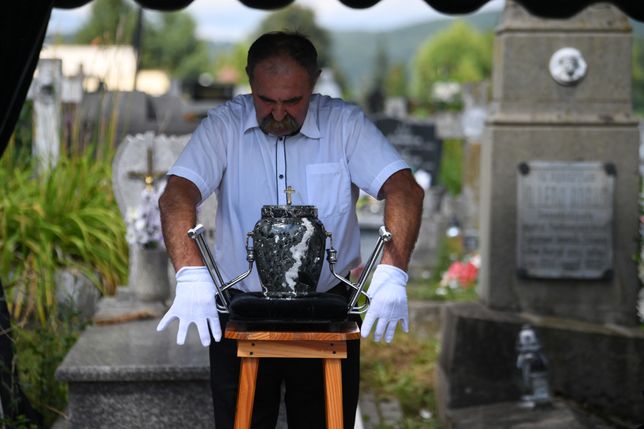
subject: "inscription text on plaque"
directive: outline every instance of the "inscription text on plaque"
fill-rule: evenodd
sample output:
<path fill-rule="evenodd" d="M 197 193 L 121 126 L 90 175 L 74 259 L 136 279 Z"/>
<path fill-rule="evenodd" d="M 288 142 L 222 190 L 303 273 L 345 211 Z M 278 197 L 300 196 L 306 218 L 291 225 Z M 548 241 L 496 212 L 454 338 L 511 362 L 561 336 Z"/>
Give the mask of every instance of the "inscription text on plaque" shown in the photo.
<path fill-rule="evenodd" d="M 603 279 L 612 275 L 613 265 L 613 201 L 615 169 L 612 164 L 596 162 L 554 162 L 533 161 L 519 164 L 518 176 L 517 261 L 518 273 L 521 277 L 584 279 Z"/>

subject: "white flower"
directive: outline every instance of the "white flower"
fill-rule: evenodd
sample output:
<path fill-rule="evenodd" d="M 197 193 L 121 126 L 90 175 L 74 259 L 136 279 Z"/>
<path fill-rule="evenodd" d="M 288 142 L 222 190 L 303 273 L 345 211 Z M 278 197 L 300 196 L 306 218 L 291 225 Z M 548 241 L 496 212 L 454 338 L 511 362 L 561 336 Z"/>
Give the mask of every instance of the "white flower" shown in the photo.
<path fill-rule="evenodd" d="M 158 202 L 159 197 L 162 191 L 161 187 L 149 190 L 146 186 L 141 194 L 141 204 L 137 207 L 127 207 L 125 219 L 127 227 L 126 234 L 126 240 L 131 245 L 136 245 L 147 248 L 155 248 L 163 246 L 163 241 Z"/>

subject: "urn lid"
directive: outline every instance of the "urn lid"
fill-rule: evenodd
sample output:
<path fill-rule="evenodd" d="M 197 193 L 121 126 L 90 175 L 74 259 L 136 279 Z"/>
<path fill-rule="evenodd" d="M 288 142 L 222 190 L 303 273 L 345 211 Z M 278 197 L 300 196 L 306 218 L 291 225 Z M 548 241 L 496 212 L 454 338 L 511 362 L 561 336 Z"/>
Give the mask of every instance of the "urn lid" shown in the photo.
<path fill-rule="evenodd" d="M 262 219 L 271 218 L 317 218 L 317 207 L 312 205 L 264 205 L 261 210 L 261 215 Z"/>
<path fill-rule="evenodd" d="M 279 218 L 317 218 L 317 207 L 312 205 L 292 205 L 292 194 L 296 191 L 289 185 L 284 191 L 286 195 L 287 205 L 264 205 L 261 210 L 261 215 L 262 219 Z"/>

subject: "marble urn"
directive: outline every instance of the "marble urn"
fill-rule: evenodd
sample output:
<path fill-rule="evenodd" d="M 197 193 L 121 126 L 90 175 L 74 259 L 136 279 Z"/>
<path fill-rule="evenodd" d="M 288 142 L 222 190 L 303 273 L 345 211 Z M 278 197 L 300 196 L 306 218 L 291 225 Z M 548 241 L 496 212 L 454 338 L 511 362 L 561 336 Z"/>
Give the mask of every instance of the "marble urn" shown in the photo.
<path fill-rule="evenodd" d="M 261 218 L 256 224 L 252 233 L 255 256 L 255 263 L 265 296 L 272 298 L 293 298 L 302 297 L 315 293 L 324 260 L 326 233 L 323 225 L 317 216 L 317 209 L 314 205 L 266 205 L 261 208 Z"/>

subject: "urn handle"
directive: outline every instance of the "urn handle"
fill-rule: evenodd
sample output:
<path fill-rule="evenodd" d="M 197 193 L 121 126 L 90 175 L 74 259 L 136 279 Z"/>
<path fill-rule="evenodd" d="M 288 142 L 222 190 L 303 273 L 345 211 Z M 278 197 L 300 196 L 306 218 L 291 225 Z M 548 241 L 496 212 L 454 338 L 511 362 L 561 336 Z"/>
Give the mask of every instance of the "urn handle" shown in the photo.
<path fill-rule="evenodd" d="M 357 282 L 354 283 L 339 275 L 335 271 L 335 264 L 337 261 L 337 252 L 333 246 L 332 234 L 327 231 L 327 236 L 330 241 L 330 247 L 327 251 L 327 260 L 332 274 L 343 283 L 354 289 L 348 304 L 350 314 L 360 314 L 365 312 L 369 306 L 369 297 L 363 289 L 367 279 L 374 267 L 378 258 L 381 253 L 385 243 L 391 241 L 392 235 L 383 224 L 378 231 L 379 235 L 378 240 L 373 251 L 366 264 Z M 356 306 L 358 300 L 361 294 L 365 296 L 366 300 L 365 304 L 360 306 Z"/>
<path fill-rule="evenodd" d="M 196 242 L 202 259 L 208 270 L 217 290 L 221 303 L 216 303 L 218 311 L 222 313 L 229 313 L 230 298 L 227 291 L 229 288 L 243 280 L 251 274 L 254 260 L 254 250 L 249 240 L 254 236 L 252 232 L 247 234 L 246 243 L 247 259 L 249 266 L 247 271 L 226 283 L 223 279 L 217 265 L 204 236 L 205 228 L 199 224 L 188 231 L 188 236 Z"/>

